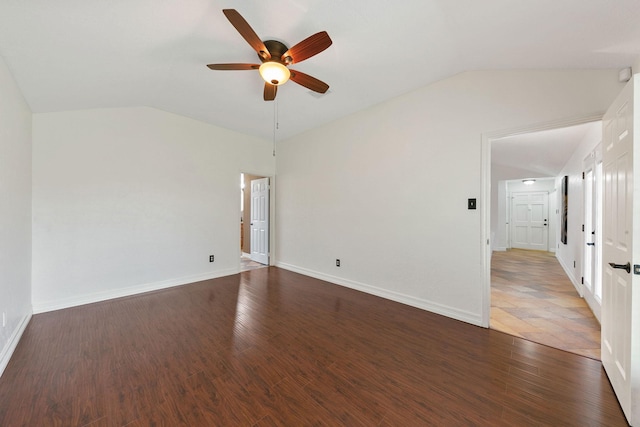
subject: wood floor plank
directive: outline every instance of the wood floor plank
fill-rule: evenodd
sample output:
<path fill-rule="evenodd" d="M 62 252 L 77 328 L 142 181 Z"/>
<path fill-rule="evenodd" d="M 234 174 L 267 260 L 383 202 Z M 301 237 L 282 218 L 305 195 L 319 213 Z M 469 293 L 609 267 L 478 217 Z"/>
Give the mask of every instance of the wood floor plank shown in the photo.
<path fill-rule="evenodd" d="M 480 328 L 414 308 L 272 267 L 250 270 L 237 275 L 130 297 L 33 316 L 0 381 L 0 426 L 117 426 L 180 425 L 269 426 L 316 425 L 321 426 L 506 425 L 627 426 L 600 362 L 492 330 Z"/>

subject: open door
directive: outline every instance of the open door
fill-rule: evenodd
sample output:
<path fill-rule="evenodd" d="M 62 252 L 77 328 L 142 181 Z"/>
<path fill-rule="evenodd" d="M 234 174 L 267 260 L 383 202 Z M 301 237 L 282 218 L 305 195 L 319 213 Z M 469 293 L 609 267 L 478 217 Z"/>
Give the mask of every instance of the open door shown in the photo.
<path fill-rule="evenodd" d="M 634 170 L 640 161 L 635 159 L 640 153 L 634 154 L 634 128 L 640 125 L 640 121 L 634 115 L 634 104 L 640 97 L 635 93 L 638 87 L 636 75 L 626 86 L 604 116 L 603 123 L 604 215 L 603 245 L 602 348 L 601 346 L 602 362 L 624 412 L 630 425 L 640 426 L 640 287 L 640 277 L 634 274 L 634 262 L 640 265 L 640 229 L 640 218 L 634 221 L 634 215 L 640 206 L 640 176 L 634 176 Z"/>
<path fill-rule="evenodd" d="M 584 297 L 596 318 L 601 322 L 602 283 L 602 167 L 602 144 L 598 144 L 596 148 L 584 159 L 583 178 L 583 192 L 584 221 L 583 244 L 583 285 Z"/>
<path fill-rule="evenodd" d="M 268 265 L 269 263 L 269 178 L 251 180 L 251 207 L 250 228 L 251 238 L 250 242 L 251 252 L 250 256 L 253 261 Z"/>

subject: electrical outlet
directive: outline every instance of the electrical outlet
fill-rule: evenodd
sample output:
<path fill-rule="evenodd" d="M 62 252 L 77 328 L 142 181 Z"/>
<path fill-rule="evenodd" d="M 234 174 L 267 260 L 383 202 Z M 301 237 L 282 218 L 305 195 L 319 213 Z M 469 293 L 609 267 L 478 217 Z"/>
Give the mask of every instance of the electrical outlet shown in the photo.
<path fill-rule="evenodd" d="M 340 267 L 340 259 L 336 259 L 336 267 Z"/>
<path fill-rule="evenodd" d="M 209 258 L 209 262 L 214 262 L 214 255 L 210 255 Z"/>

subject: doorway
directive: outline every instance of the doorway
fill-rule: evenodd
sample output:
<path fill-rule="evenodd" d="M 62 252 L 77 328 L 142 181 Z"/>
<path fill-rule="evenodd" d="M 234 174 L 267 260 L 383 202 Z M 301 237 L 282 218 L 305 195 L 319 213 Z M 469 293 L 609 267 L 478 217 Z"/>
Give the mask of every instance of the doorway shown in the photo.
<path fill-rule="evenodd" d="M 270 188 L 269 177 L 247 173 L 241 173 L 240 179 L 241 187 L 240 250 L 240 272 L 269 266 L 270 244 Z"/>
<path fill-rule="evenodd" d="M 583 221 L 583 192 L 581 179 L 585 147 L 591 149 L 601 138 L 601 123 L 597 120 L 585 120 L 578 123 L 568 123 L 564 126 L 549 125 L 546 129 L 528 129 L 506 135 L 483 136 L 483 161 L 490 173 L 485 176 L 484 188 L 487 200 L 493 200 L 486 210 L 484 220 L 487 246 L 485 261 L 487 277 L 486 308 L 486 326 L 541 343 L 599 359 L 600 336 L 599 324 L 582 297 L 583 237 L 580 227 Z M 560 223 L 558 192 L 564 175 L 570 175 L 570 190 L 569 245 L 561 243 L 556 225 Z M 507 181 L 513 185 L 537 182 L 539 176 L 548 178 L 551 187 L 541 191 L 507 191 Z M 588 335 L 591 342 L 580 339 Z M 507 320 L 514 322 L 504 327 Z"/>

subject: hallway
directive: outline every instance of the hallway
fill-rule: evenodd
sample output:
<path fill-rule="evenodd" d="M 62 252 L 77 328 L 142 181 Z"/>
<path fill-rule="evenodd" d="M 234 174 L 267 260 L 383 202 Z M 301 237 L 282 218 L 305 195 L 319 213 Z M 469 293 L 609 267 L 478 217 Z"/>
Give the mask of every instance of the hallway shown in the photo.
<path fill-rule="evenodd" d="M 512 249 L 502 252 L 494 252 L 492 256 L 491 281 L 491 313 L 490 328 L 549 346 L 600 360 L 600 325 L 583 298 L 579 297 L 578 293 L 553 254 L 546 252 Z"/>

